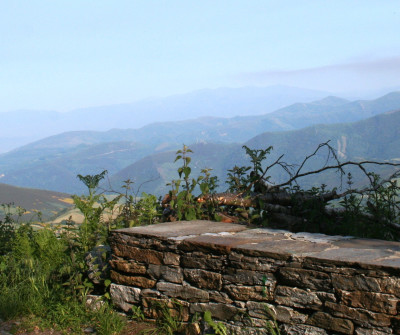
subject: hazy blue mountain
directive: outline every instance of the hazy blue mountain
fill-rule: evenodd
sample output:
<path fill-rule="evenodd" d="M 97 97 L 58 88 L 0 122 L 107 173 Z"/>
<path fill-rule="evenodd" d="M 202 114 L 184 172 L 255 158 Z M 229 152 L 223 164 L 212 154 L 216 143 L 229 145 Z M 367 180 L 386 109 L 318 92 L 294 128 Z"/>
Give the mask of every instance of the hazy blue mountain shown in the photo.
<path fill-rule="evenodd" d="M 275 147 L 265 164 L 272 164 L 280 155 L 285 154 L 283 160 L 291 164 L 300 164 L 306 156 L 310 154 L 317 148 L 319 144 L 330 140 L 330 144 L 337 150 L 339 161 L 350 161 L 371 160 L 400 162 L 400 133 L 398 129 L 400 122 L 400 110 L 386 113 L 354 123 L 349 123 L 329 125 L 316 125 L 298 130 L 282 132 L 266 132 L 255 137 L 244 144 L 253 149 L 264 149 L 270 146 Z M 129 166 L 111 177 L 112 184 L 116 186 L 120 185 L 128 178 L 135 181 L 137 186 L 146 181 L 151 181 L 142 185 L 139 190 L 163 195 L 170 188 L 165 184 L 178 176 L 176 170 L 180 163 L 173 164 L 175 152 L 171 151 L 148 156 Z M 199 175 L 201 168 L 213 168 L 213 173 L 219 177 L 222 191 L 227 188 L 225 181 L 227 169 L 231 169 L 234 165 L 243 166 L 251 165 L 240 144 L 210 144 L 195 144 L 189 147 L 193 148 L 192 161 L 193 175 Z M 333 172 L 311 177 L 301 181 L 306 187 L 319 186 L 324 183 L 330 186 L 340 185 L 340 176 L 336 173 Z M 320 168 L 325 162 L 328 152 L 324 149 L 305 166 L 305 170 Z M 271 171 L 272 181 L 281 182 L 287 179 L 287 174 L 281 169 L 275 169 Z M 347 170 L 353 173 L 358 187 L 366 183 L 366 178 L 355 169 Z M 375 168 L 371 165 L 371 170 L 386 175 L 393 172 L 393 168 Z M 344 177 L 342 186 L 346 186 L 346 178 Z M 331 165 L 336 162 L 330 161 Z"/>
<path fill-rule="evenodd" d="M 262 133 L 275 134 L 273 131 L 289 130 L 327 121 L 362 119 L 364 115 L 372 115 L 400 108 L 400 92 L 395 92 L 375 100 L 350 102 L 336 97 L 329 97 L 308 104 L 295 104 L 266 115 L 228 118 L 200 118 L 191 120 L 172 122 L 160 122 L 137 129 L 114 129 L 106 132 L 86 131 L 69 132 L 47 138 L 22 147 L 0 156 L 0 181 L 16 185 L 48 189 L 73 193 L 82 191 L 83 187 L 76 178 L 76 174 L 94 174 L 106 169 L 113 174 L 149 155 L 170 150 L 175 150 L 184 144 L 198 144 L 203 143 L 214 145 L 225 143 L 244 143 L 257 135 Z M 278 132 L 276 145 L 284 149 L 285 133 Z M 294 147 L 307 146 L 308 134 L 303 138 L 298 137 Z M 333 139 L 331 135 L 322 133 L 321 141 Z M 325 129 L 322 125 L 317 129 Z"/>
<path fill-rule="evenodd" d="M 146 156 L 154 152 L 154 148 L 143 144 L 131 142 L 107 142 L 93 145 L 81 144 L 75 147 L 65 148 L 53 148 L 43 149 L 42 147 L 33 149 L 25 147 L 20 150 L 11 152 L 3 155 L 7 156 L 7 160 L 0 160 L 0 181 L 6 183 L 19 186 L 24 186 L 73 193 L 80 193 L 86 190 L 84 186 L 77 178 L 77 175 L 95 174 L 107 169 L 110 174 L 115 173 L 133 162 Z"/>
<path fill-rule="evenodd" d="M 328 124 L 346 122 L 354 122 L 360 120 L 382 113 L 398 109 L 400 108 L 400 91 L 390 93 L 374 100 L 360 100 L 351 102 L 335 97 L 328 97 L 322 100 L 309 103 L 297 103 L 281 109 L 267 115 L 260 121 L 261 125 L 277 122 L 281 126 L 281 130 L 286 130 L 297 129 L 314 124 L 324 123 Z"/>
<path fill-rule="evenodd" d="M 296 103 L 268 114 L 248 116 L 239 116 L 230 118 L 208 117 L 179 121 L 159 122 L 153 123 L 137 129 L 112 129 L 106 132 L 92 131 L 80 131 L 68 132 L 49 137 L 19 148 L 16 152 L 54 149 L 58 148 L 67 149 L 79 146 L 121 141 L 140 142 L 156 146 L 169 144 L 174 145 L 189 141 L 193 143 L 206 141 L 221 142 L 244 142 L 258 134 L 267 131 L 276 131 L 296 129 L 302 128 L 313 124 L 326 123 L 353 122 L 375 115 L 400 108 L 400 92 L 394 92 L 374 100 L 367 100 L 350 102 L 344 99 L 330 96 L 323 99 L 308 103 Z"/>
<path fill-rule="evenodd" d="M 39 139 L 69 131 L 85 131 L 89 130 L 104 131 L 114 128 L 139 128 L 151 123 L 190 119 L 207 116 L 224 117 L 265 114 L 296 102 L 308 102 L 325 97 L 330 93 L 312 90 L 282 86 L 273 86 L 271 87 L 252 87 L 208 89 L 169 97 L 148 99 L 132 103 L 86 108 L 63 113 L 51 111 L 15 111 L 0 114 L 1 121 L 0 126 L 0 152 L 4 152 Z"/>

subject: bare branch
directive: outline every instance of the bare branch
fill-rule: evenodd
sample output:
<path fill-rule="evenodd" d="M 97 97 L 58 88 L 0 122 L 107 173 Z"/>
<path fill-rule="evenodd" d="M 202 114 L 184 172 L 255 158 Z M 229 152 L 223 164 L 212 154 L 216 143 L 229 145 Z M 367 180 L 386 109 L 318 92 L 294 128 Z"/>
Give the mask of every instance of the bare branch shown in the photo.
<path fill-rule="evenodd" d="M 298 170 L 296 174 L 287 181 L 278 185 L 277 185 L 273 187 L 279 188 L 284 186 L 289 185 L 294 181 L 300 178 L 311 175 L 316 174 L 318 174 L 324 171 L 335 169 L 340 169 L 338 170 L 343 171 L 343 167 L 351 165 L 359 167 L 367 176 L 369 175 L 364 166 L 362 165 L 369 164 L 384 166 L 387 166 L 400 167 L 400 163 L 380 162 L 371 161 L 367 161 L 357 162 L 349 161 L 347 162 L 341 163 L 337 165 L 327 166 L 323 167 L 319 169 L 303 173 L 299 173 L 300 169 Z"/>

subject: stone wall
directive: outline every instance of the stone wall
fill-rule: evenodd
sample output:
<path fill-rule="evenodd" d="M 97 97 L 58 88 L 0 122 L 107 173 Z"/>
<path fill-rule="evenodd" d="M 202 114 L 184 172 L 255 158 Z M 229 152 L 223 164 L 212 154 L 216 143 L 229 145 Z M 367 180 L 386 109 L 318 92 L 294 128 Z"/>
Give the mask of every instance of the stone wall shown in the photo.
<path fill-rule="evenodd" d="M 283 334 L 400 334 L 400 243 L 316 234 L 296 233 L 267 229 L 249 229 L 241 225 L 203 221 L 191 221 L 160 224 L 113 231 L 111 237 L 112 258 L 111 263 L 111 274 L 112 280 L 111 293 L 114 304 L 126 312 L 134 305 L 140 305 L 148 318 L 157 318 L 153 303 L 165 300 L 172 308 L 174 299 L 183 305 L 184 320 L 189 320 L 190 315 L 210 310 L 215 320 L 223 320 L 233 334 L 265 333 L 266 306 L 275 313 Z"/>

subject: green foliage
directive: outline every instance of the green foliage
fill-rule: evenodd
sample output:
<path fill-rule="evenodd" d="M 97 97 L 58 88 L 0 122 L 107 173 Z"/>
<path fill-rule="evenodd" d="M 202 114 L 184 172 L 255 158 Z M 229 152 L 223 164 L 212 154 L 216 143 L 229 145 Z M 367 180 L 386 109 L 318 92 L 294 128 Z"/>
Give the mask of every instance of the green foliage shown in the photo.
<path fill-rule="evenodd" d="M 252 166 L 246 166 L 240 167 L 236 166 L 228 171 L 227 179 L 226 183 L 229 185 L 228 189 L 230 192 L 249 193 L 252 187 L 257 191 L 257 186 L 261 184 L 265 181 L 268 181 L 270 177 L 265 175 L 269 168 L 263 169 L 263 163 L 274 147 L 271 146 L 266 149 L 251 149 L 245 145 L 241 148 L 245 149 L 247 155 L 249 156 Z"/>
<path fill-rule="evenodd" d="M 1 257 L 1 268 L 0 287 L 2 294 L 0 301 L 0 314 L 4 315 L 6 318 L 25 314 L 26 313 L 42 313 L 46 306 L 46 302 L 51 296 L 59 294 L 61 276 L 59 271 L 64 261 L 65 256 L 64 252 L 65 248 L 63 241 L 57 239 L 53 231 L 47 228 L 42 229 L 34 232 L 30 225 L 26 224 L 18 228 L 12 240 L 11 250 L 5 255 Z M 9 301 L 13 301 L 11 309 L 7 306 Z"/>
<path fill-rule="evenodd" d="M 97 193 L 97 188 L 100 181 L 105 178 L 107 171 L 104 171 L 99 174 L 82 176 L 83 175 L 78 175 L 78 177 L 85 185 L 88 189 L 88 195 L 77 196 L 73 195 L 73 200 L 76 208 L 80 210 L 84 216 L 84 220 L 79 229 L 79 243 L 84 252 L 91 250 L 95 246 L 99 244 L 103 244 L 107 241 L 108 234 L 111 229 L 111 224 L 110 220 L 105 220 L 106 215 L 112 216 L 113 211 L 121 196 L 118 196 L 109 201 L 103 193 Z"/>
<path fill-rule="evenodd" d="M 86 296 L 96 288 L 86 275 L 88 269 L 85 257 L 93 247 L 107 242 L 109 231 L 116 227 L 129 227 L 155 223 L 160 215 L 159 202 L 154 195 L 143 193 L 140 199 L 130 193 L 132 181 L 125 182 L 126 192 L 109 200 L 103 193 L 98 193 L 99 182 L 104 179 L 107 171 L 96 175 L 78 176 L 88 189 L 88 194 L 73 197 L 75 205 L 84 215 L 84 221 L 80 226 L 69 220 L 60 232 L 59 227 L 46 227 L 34 230 L 31 224 L 21 224 L 10 210 L 0 222 L 0 316 L 5 319 L 32 314 L 34 319 L 40 317 L 43 327 L 55 325 L 72 333 L 79 333 L 84 325 L 91 325 L 100 334 L 117 334 L 123 327 L 125 322 L 106 302 L 98 311 L 88 311 L 84 304 Z M 400 240 L 399 219 L 399 190 L 398 181 L 394 179 L 382 182 L 377 174 L 369 173 L 370 186 L 362 192 L 353 191 L 353 176 L 348 174 L 348 193 L 331 205 L 341 208 L 339 221 L 327 211 L 324 196 L 332 192 L 323 185 L 305 191 L 295 185 L 284 190 L 293 197 L 290 210 L 300 218 L 301 224 L 298 229 L 324 233 L 353 235 Z M 191 220 L 201 218 L 214 219 L 220 209 L 208 195 L 215 193 L 218 181 L 215 176 L 211 176 L 210 169 L 203 169 L 197 178 L 192 177 L 190 149 L 184 145 L 182 150 L 178 150 L 175 162 L 182 162 L 178 169 L 179 179 L 171 182 L 170 205 L 180 220 Z M 269 182 L 268 172 L 271 166 L 264 167 L 265 161 L 273 148 L 254 150 L 244 146 L 252 166 L 236 167 L 228 171 L 229 191 L 251 196 L 263 182 Z M 183 320 L 183 305 L 178 301 L 172 300 L 168 303 L 155 303 L 153 307 L 158 312 L 157 329 L 153 330 L 154 334 L 176 334 L 183 331 L 185 324 Z M 248 214 L 248 221 L 259 225 L 268 223 L 269 212 L 260 198 L 258 204 L 249 210 L 244 208 L 232 210 L 233 214 L 239 215 Z M 279 328 L 274 313 L 266 306 L 266 328 L 269 334 L 280 335 Z M 204 313 L 204 319 L 216 334 L 226 334 L 226 327 L 220 322 L 214 322 L 209 311 Z M 143 320 L 145 316 L 139 307 L 132 307 L 134 319 Z M 111 281 L 106 278 L 102 287 L 105 302 L 109 297 L 108 288 Z M 115 219 L 114 212 L 119 210 L 120 215 Z M 95 275 L 100 273 L 101 268 L 95 268 Z M 263 291 L 266 295 L 266 276 Z"/>
<path fill-rule="evenodd" d="M 168 302 L 162 301 L 157 301 L 153 302 L 152 307 L 157 313 L 156 328 L 145 332 L 144 333 L 150 334 L 171 335 L 183 333 L 185 329 L 186 325 L 183 320 L 183 305 L 178 301 L 174 299 Z"/>
<path fill-rule="evenodd" d="M 270 153 L 273 148 L 272 146 L 267 147 L 269 148 L 263 149 L 251 149 L 245 145 L 242 147 L 245 149 L 246 153 L 250 158 L 252 165 L 252 171 L 257 174 L 264 174 L 264 169 L 263 171 L 262 163 Z"/>
<path fill-rule="evenodd" d="M 208 218 L 212 217 L 215 206 L 209 206 L 212 204 L 207 202 L 206 213 L 202 209 L 202 205 L 194 194 L 196 187 L 200 189 L 201 195 L 207 195 L 216 191 L 218 179 L 210 174 L 211 169 L 204 169 L 200 172 L 203 174 L 195 178 L 190 177 L 192 169 L 189 165 L 191 161 L 191 157 L 188 155 L 193 152 L 185 144 L 182 149 L 176 152 L 177 155 L 175 161 L 182 161 L 182 165 L 178 169 L 179 180 L 174 180 L 167 185 L 173 186 L 170 192 L 171 201 L 170 204 L 171 209 L 177 213 L 178 220 L 193 220 L 203 218 L 205 214 Z"/>
<path fill-rule="evenodd" d="M 98 175 L 81 177 L 88 189 L 88 195 L 80 197 L 74 197 L 77 207 L 81 209 L 85 218 L 84 223 L 80 226 L 69 220 L 65 229 L 59 231 L 59 227 L 46 226 L 41 229 L 34 230 L 30 224 L 22 224 L 17 227 L 11 217 L 7 219 L 8 229 L 11 233 L 0 257 L 0 316 L 5 319 L 29 315 L 30 319 L 40 323 L 42 327 L 69 329 L 69 333 L 82 333 L 82 327 L 90 325 L 100 334 L 118 334 L 126 322 L 106 304 L 96 311 L 88 310 L 85 305 L 86 295 L 94 289 L 94 284 L 87 279 L 87 266 L 85 260 L 86 253 L 95 245 L 107 240 L 107 235 L 110 228 L 104 225 L 103 216 L 114 209 L 116 200 L 107 201 L 104 196 L 97 194 L 95 189 L 98 183 L 104 176 L 105 172 Z M 110 282 L 107 278 L 103 283 L 106 290 Z"/>
<path fill-rule="evenodd" d="M 95 318 L 96 324 L 96 330 L 99 335 L 115 335 L 120 333 L 126 325 L 126 319 L 118 313 L 113 310 L 109 305 L 105 304 L 97 311 L 93 312 Z"/>
<path fill-rule="evenodd" d="M 137 306 L 133 305 L 132 308 L 132 319 L 135 320 L 139 321 L 143 321 L 145 320 L 145 316 L 140 306 Z"/>
<path fill-rule="evenodd" d="M 251 149 L 245 145 L 242 147 L 250 158 L 251 166 L 244 166 L 240 167 L 236 166 L 229 170 L 227 176 L 228 191 L 246 195 L 250 195 L 251 191 L 259 193 L 264 192 L 264 185 L 271 177 L 266 175 L 270 167 L 263 168 L 263 164 L 267 157 L 271 152 L 273 148 L 272 146 L 265 149 Z M 257 206 L 248 210 L 244 208 L 235 208 L 233 214 L 238 214 L 247 219 L 248 223 L 262 226 L 266 226 L 268 223 L 268 217 L 267 213 L 263 208 L 263 201 L 258 198 L 258 206 Z"/>
<path fill-rule="evenodd" d="M 370 176 L 371 185 L 366 193 L 361 194 L 353 193 L 345 196 L 339 203 L 344 210 L 342 224 L 336 228 L 342 234 L 351 235 L 389 240 L 400 240 L 400 221 L 399 210 L 400 200 L 399 196 L 400 192 L 400 188 L 397 180 L 390 180 L 382 184 L 380 178 L 377 174 L 371 173 Z M 351 174 L 348 181 L 349 189 L 351 189 Z"/>
<path fill-rule="evenodd" d="M 213 330 L 215 335 L 226 335 L 228 334 L 226 326 L 221 322 L 216 322 L 212 320 L 212 316 L 210 310 L 209 312 L 208 310 L 204 312 L 204 317 L 203 315 L 204 320 Z"/>
<path fill-rule="evenodd" d="M 11 212 L 11 204 L 2 204 L 1 206 L 5 214 L 4 218 L 0 222 L 0 255 L 4 255 L 6 253 L 10 251 L 11 247 L 10 243 L 14 237 L 18 219 L 14 219 L 13 215 Z M 19 219 L 22 215 L 23 210 L 21 208 L 18 212 L 18 217 Z"/>
<path fill-rule="evenodd" d="M 249 182 L 249 178 L 248 171 L 252 168 L 249 166 L 245 167 L 241 167 L 235 166 L 232 169 L 228 170 L 227 179 L 226 183 L 229 185 L 228 190 L 230 192 L 244 192 L 247 190 Z"/>
<path fill-rule="evenodd" d="M 124 201 L 122 206 L 120 206 L 120 214 L 114 224 L 118 227 L 120 226 L 125 227 L 130 227 L 153 224 L 158 220 L 161 215 L 161 208 L 158 199 L 154 195 L 143 192 L 139 200 L 136 194 L 131 194 L 131 191 L 133 182 L 129 179 L 125 181 L 123 186 L 121 187 L 125 189 L 125 193 L 121 195 Z"/>
<path fill-rule="evenodd" d="M 288 195 L 292 197 L 290 206 L 286 207 L 286 212 L 293 216 L 288 226 L 294 231 L 304 231 L 337 235 L 350 235 L 371 238 L 377 238 L 389 240 L 400 240 L 400 203 L 399 198 L 400 188 L 396 179 L 389 180 L 382 182 L 377 174 L 367 172 L 364 167 L 358 166 L 369 179 L 371 185 L 360 191 L 352 189 L 354 183 L 352 174 L 348 172 L 348 190 L 341 199 L 332 202 L 332 206 L 340 211 L 330 210 L 324 196 L 337 192 L 336 189 L 329 190 L 325 184 L 306 190 L 301 189 L 296 179 L 306 162 L 317 153 L 320 148 L 326 147 L 330 153 L 336 158 L 337 168 L 340 173 L 344 173 L 331 146 L 327 142 L 319 145 L 318 149 L 312 154 L 306 157 L 296 172 L 294 166 L 281 161 L 282 156 L 269 166 L 265 166 L 265 162 L 273 147 L 262 150 L 253 150 L 246 146 L 242 146 L 250 158 L 251 166 L 235 167 L 228 171 L 228 191 L 244 195 L 254 195 L 275 192 L 280 192 L 282 196 Z M 269 218 L 273 213 L 265 204 L 261 197 L 257 197 L 253 208 L 228 207 L 224 209 L 232 215 L 239 215 L 243 218 L 247 218 L 248 223 L 260 226 L 267 226 L 274 221 Z M 270 177 L 267 172 L 274 166 L 280 166 L 288 175 L 291 182 L 286 184 L 286 188 L 274 187 L 269 184 Z"/>
<path fill-rule="evenodd" d="M 279 326 L 276 319 L 275 313 L 265 304 L 264 305 L 265 313 L 267 318 L 266 322 L 265 327 L 269 335 L 278 335 L 282 334 L 280 332 Z"/>

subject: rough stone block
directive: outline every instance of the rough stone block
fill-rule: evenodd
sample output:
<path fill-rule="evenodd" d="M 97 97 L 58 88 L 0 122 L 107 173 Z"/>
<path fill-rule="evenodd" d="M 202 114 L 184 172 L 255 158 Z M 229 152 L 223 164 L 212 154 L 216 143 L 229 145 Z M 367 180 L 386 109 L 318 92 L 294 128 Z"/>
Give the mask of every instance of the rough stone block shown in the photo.
<path fill-rule="evenodd" d="M 362 308 L 372 311 L 395 315 L 397 314 L 397 307 L 400 301 L 399 299 L 391 295 L 371 292 L 365 292 L 355 291 L 351 292 L 343 291 L 339 291 L 339 295 L 341 300 L 341 303 L 351 307 Z M 400 286 L 398 289 L 400 290 Z"/>
<path fill-rule="evenodd" d="M 119 284 L 137 287 L 142 288 L 152 288 L 156 285 L 156 281 L 151 279 L 139 276 L 129 276 L 118 273 L 114 271 L 111 271 L 111 280 L 116 283 Z"/>
<path fill-rule="evenodd" d="M 250 301 L 246 303 L 247 310 L 250 316 L 260 319 L 271 319 L 267 308 L 272 312 L 278 322 L 289 323 L 305 323 L 308 317 L 306 314 L 303 314 L 289 307 L 277 305 L 277 306 L 271 304 Z"/>
<path fill-rule="evenodd" d="M 197 223 L 174 223 L 174 229 L 168 224 L 155 225 L 150 227 L 121 230 L 117 233 L 111 232 L 111 242 L 113 253 L 111 278 L 113 279 L 112 294 L 123 296 L 116 304 L 129 311 L 133 303 L 142 303 L 148 317 L 157 318 L 158 314 L 152 306 L 161 302 L 168 304 L 181 299 L 186 321 L 191 313 L 210 310 L 215 319 L 225 320 L 225 324 L 235 330 L 234 334 L 264 334 L 267 315 L 266 306 L 274 312 L 281 327 L 281 334 L 300 335 L 323 335 L 332 334 L 377 335 L 400 334 L 400 283 L 398 253 L 400 245 L 395 242 L 388 243 L 370 240 L 344 240 L 326 237 L 260 229 L 247 230 L 242 226 L 226 231 L 227 225 L 203 223 L 200 229 Z M 377 256 L 382 255 L 386 258 L 373 258 L 375 254 L 372 246 L 377 246 Z M 119 293 L 120 287 L 131 291 Z M 241 318 L 244 311 L 247 318 Z"/>
<path fill-rule="evenodd" d="M 242 325 L 238 325 L 228 324 L 225 323 L 226 326 L 228 331 L 228 334 L 235 335 L 265 335 L 265 329 L 252 326 L 247 326 L 244 332 L 244 328 Z"/>
<path fill-rule="evenodd" d="M 190 286 L 185 286 L 171 283 L 163 282 L 158 282 L 156 286 L 157 289 L 168 297 L 179 298 L 183 299 L 189 302 L 209 302 L 209 294 L 207 291 L 203 290 Z"/>
<path fill-rule="evenodd" d="M 165 252 L 163 255 L 163 264 L 167 265 L 171 265 L 178 266 L 180 265 L 180 255 L 173 253 L 169 252 Z"/>
<path fill-rule="evenodd" d="M 231 247 L 227 245 L 221 244 L 216 244 L 205 241 L 184 240 L 179 244 L 178 248 L 180 251 L 187 252 L 199 251 L 204 253 L 206 254 L 208 253 L 218 255 L 226 255 L 230 253 Z"/>
<path fill-rule="evenodd" d="M 189 309 L 190 304 L 185 301 L 160 298 L 148 297 L 144 297 L 142 300 L 142 304 L 144 311 L 145 317 L 152 319 L 157 319 L 163 314 L 162 310 L 166 307 L 171 317 L 176 319 L 176 320 L 185 322 L 189 321 L 190 316 Z"/>
<path fill-rule="evenodd" d="M 190 306 L 190 314 L 198 313 L 203 314 L 206 310 L 210 311 L 213 319 L 215 319 L 227 321 L 232 319 L 240 313 L 244 313 L 244 310 L 238 308 L 232 305 L 220 303 L 195 303 Z"/>
<path fill-rule="evenodd" d="M 394 295 L 399 298 L 400 298 L 400 277 L 385 277 L 387 278 L 383 278 L 379 279 L 380 286 L 383 293 L 393 294 Z"/>
<path fill-rule="evenodd" d="M 382 329 L 375 329 L 361 328 L 357 328 L 354 334 L 357 335 L 384 335 L 393 334 L 392 330 L 390 328 Z"/>
<path fill-rule="evenodd" d="M 152 297 L 159 298 L 163 295 L 160 292 L 154 289 L 142 289 L 141 292 L 141 296 L 144 297 Z"/>
<path fill-rule="evenodd" d="M 317 310 L 320 309 L 323 304 L 319 298 L 316 292 L 307 291 L 299 288 L 282 286 L 278 286 L 275 293 L 275 300 L 277 304 L 284 305 L 299 308 L 308 308 Z"/>
<path fill-rule="evenodd" d="M 133 305 L 140 302 L 140 296 L 141 290 L 137 288 L 122 285 L 118 285 L 113 283 L 110 286 L 110 295 L 114 305 L 119 308 L 125 312 L 130 311 Z"/>
<path fill-rule="evenodd" d="M 85 299 L 85 305 L 89 310 L 96 311 L 100 310 L 105 303 L 105 302 L 102 298 L 104 297 L 97 295 L 87 295 Z M 0 318 L 0 322 L 1 324 L 1 320 Z M 7 334 L 3 334 L 1 335 L 5 335 Z"/>
<path fill-rule="evenodd" d="M 308 319 L 307 323 L 314 326 L 328 330 L 350 335 L 353 334 L 354 329 L 354 325 L 350 320 L 346 319 L 332 317 L 332 316 L 326 313 L 320 312 L 316 312 Z"/>
<path fill-rule="evenodd" d="M 182 269 L 179 267 L 165 266 L 161 266 L 161 278 L 168 282 L 177 283 L 179 284 L 183 282 L 183 276 Z"/>
<path fill-rule="evenodd" d="M 328 335 L 328 333 L 324 330 L 320 328 L 312 326 L 306 325 L 293 325 L 283 324 L 281 328 L 281 333 L 287 335 Z"/>
<path fill-rule="evenodd" d="M 158 279 L 162 279 L 169 282 L 174 283 L 181 284 L 183 281 L 183 275 L 181 267 L 173 266 L 160 265 L 150 264 L 147 273 L 150 277 L 150 278 L 158 280 Z"/>
<path fill-rule="evenodd" d="M 203 269 L 207 270 L 216 271 L 220 271 L 224 268 L 225 258 L 224 256 L 218 257 L 212 256 L 208 254 L 198 253 L 194 253 L 190 254 L 181 256 L 181 266 L 185 268 Z"/>
<path fill-rule="evenodd" d="M 149 278 L 154 279 L 156 280 L 160 278 L 161 274 L 161 265 L 149 264 L 147 271 L 147 274 L 151 277 Z"/>
<path fill-rule="evenodd" d="M 369 291 L 376 292 L 380 292 L 380 283 L 378 278 L 368 277 L 361 275 L 348 276 L 339 274 L 332 274 L 332 283 L 334 288 L 347 291 L 364 291 L 371 292 Z"/>
<path fill-rule="evenodd" d="M 119 272 L 123 272 L 129 274 L 145 274 L 147 270 L 146 271 L 146 267 L 142 264 L 138 263 L 134 261 L 121 259 L 112 259 L 110 262 L 111 268 Z"/>
<path fill-rule="evenodd" d="M 185 269 L 184 274 L 185 280 L 193 285 L 202 289 L 216 290 L 220 290 L 222 286 L 222 278 L 221 274 L 200 269 Z"/>
<path fill-rule="evenodd" d="M 147 271 L 148 275 L 153 279 L 158 280 L 158 279 L 162 279 L 169 282 L 176 283 L 182 283 L 183 281 L 183 275 L 182 270 L 180 267 L 172 266 L 158 265 L 150 264 Z"/>
<path fill-rule="evenodd" d="M 227 269 L 224 274 L 223 277 L 224 282 L 237 284 L 244 285 L 264 285 L 264 283 L 276 283 L 276 278 L 271 274 L 267 274 L 254 271 L 245 270 L 239 269 Z"/>
<path fill-rule="evenodd" d="M 275 272 L 278 267 L 282 265 L 282 262 L 275 260 L 271 260 L 263 258 L 254 257 L 246 256 L 242 254 L 234 252 L 231 252 L 228 256 L 229 267 L 234 268 L 252 270 L 250 271 L 269 272 Z"/>
<path fill-rule="evenodd" d="M 163 253 L 161 252 L 148 249 L 141 249 L 136 247 L 125 245 L 117 245 L 115 248 L 114 253 L 116 256 L 125 258 L 133 260 L 137 262 L 142 262 L 146 264 L 163 264 Z"/>
<path fill-rule="evenodd" d="M 221 303 L 230 304 L 234 301 L 233 300 L 229 298 L 229 297 L 226 293 L 217 291 L 209 291 L 210 302 L 211 301 L 217 302 Z"/>
<path fill-rule="evenodd" d="M 339 304 L 329 302 L 325 302 L 326 309 L 331 314 L 338 317 L 352 319 L 353 323 L 359 326 L 366 328 L 374 328 L 375 326 L 382 327 L 387 327 L 391 325 L 391 321 L 390 316 L 382 313 L 376 313 L 372 312 L 362 309 L 358 308 L 354 308 Z"/>
<path fill-rule="evenodd" d="M 337 299 L 335 294 L 334 293 L 320 292 L 321 291 L 317 292 L 316 293 L 319 299 L 323 302 L 328 301 L 333 302 L 337 302 Z"/>
<path fill-rule="evenodd" d="M 265 287 L 261 286 L 244 286 L 230 285 L 226 285 L 223 289 L 233 300 L 246 301 L 252 300 L 259 301 L 265 301 L 272 300 L 272 291 L 268 291 Z"/>
<path fill-rule="evenodd" d="M 306 289 L 316 290 L 317 291 L 332 292 L 333 290 L 330 276 L 323 272 L 319 271 L 309 270 L 298 268 L 287 267 L 279 268 L 279 280 L 282 284 L 290 286 L 294 286 Z"/>

